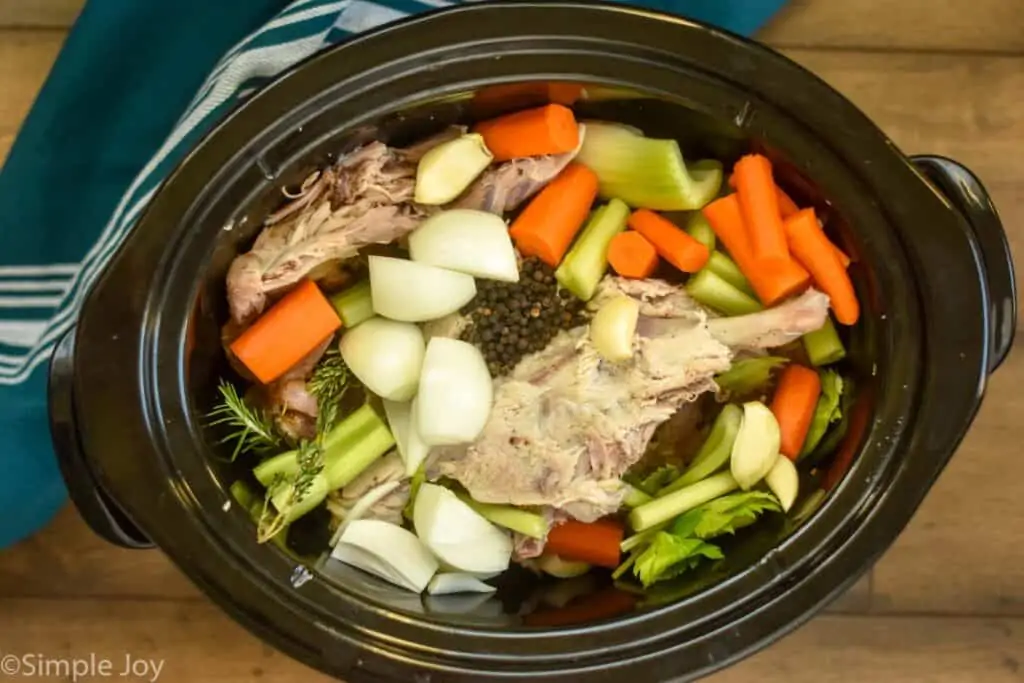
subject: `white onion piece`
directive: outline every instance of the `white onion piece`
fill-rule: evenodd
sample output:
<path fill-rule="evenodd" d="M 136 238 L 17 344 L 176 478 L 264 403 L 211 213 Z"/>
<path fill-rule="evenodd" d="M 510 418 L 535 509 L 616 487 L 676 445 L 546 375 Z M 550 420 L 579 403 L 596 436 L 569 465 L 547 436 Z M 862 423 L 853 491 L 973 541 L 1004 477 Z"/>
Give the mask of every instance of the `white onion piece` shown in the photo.
<path fill-rule="evenodd" d="M 407 260 L 380 256 L 368 257 L 372 306 L 376 314 L 393 320 L 407 322 L 424 322 L 441 318 L 460 309 L 476 295 L 475 279 L 470 275 Z"/>
<path fill-rule="evenodd" d="M 391 481 L 379 485 L 366 492 L 363 496 L 358 499 L 344 518 L 332 537 L 330 544 L 332 547 L 337 545 L 344 533 L 350 525 L 363 517 L 371 508 L 397 488 L 403 482 L 397 481 Z"/>
<path fill-rule="evenodd" d="M 419 593 L 424 590 L 438 569 L 438 562 L 431 553 L 415 535 L 400 526 L 377 520 L 360 520 L 352 523 L 346 530 L 332 553 L 334 558 L 357 567 L 404 588 Z"/>
<path fill-rule="evenodd" d="M 414 324 L 375 317 L 361 323 L 343 334 L 339 346 L 343 360 L 356 377 L 372 392 L 382 398 L 395 401 L 408 401 L 416 394 L 425 353 L 425 343 L 420 329 Z"/>
<path fill-rule="evenodd" d="M 464 341 L 435 337 L 427 345 L 421 374 L 414 420 L 420 437 L 427 446 L 455 445 L 473 442 L 484 429 L 491 411 L 493 400 L 493 384 L 484 357 L 476 347 Z"/>
<path fill-rule="evenodd" d="M 773 467 L 765 477 L 766 484 L 778 499 L 784 511 L 788 512 L 792 507 L 798 494 L 799 486 L 799 475 L 795 465 L 787 456 L 781 455 L 777 458 Z"/>
<path fill-rule="evenodd" d="M 434 576 L 427 588 L 427 593 L 431 595 L 443 595 L 465 593 L 490 593 L 498 590 L 493 586 L 485 583 L 471 574 L 461 573 L 439 573 Z"/>
<path fill-rule="evenodd" d="M 439 485 L 425 483 L 420 487 L 415 503 L 413 518 L 417 535 L 441 562 L 457 571 L 470 573 L 501 572 L 508 568 L 513 547 L 510 535 L 489 522 L 462 501 L 451 491 Z"/>
<path fill-rule="evenodd" d="M 453 201 L 469 187 L 479 174 L 489 166 L 493 157 L 480 134 L 470 133 L 437 145 L 425 153 L 418 164 L 414 195 L 414 199 L 418 204 L 433 205 L 441 205 Z"/>
<path fill-rule="evenodd" d="M 382 401 L 389 426 L 395 439 L 398 450 L 405 466 L 406 475 L 412 476 L 429 454 L 430 448 L 422 440 L 416 427 L 414 418 L 417 403 L 415 399 L 410 402 Z"/>
<path fill-rule="evenodd" d="M 747 491 L 759 482 L 771 471 L 780 455 L 780 430 L 777 420 L 769 408 L 760 402 L 754 401 L 743 404 L 743 418 L 732 449 L 730 460 L 730 469 L 733 477 L 742 490 Z"/>
<path fill-rule="evenodd" d="M 438 213 L 424 221 L 408 238 L 410 258 L 414 261 L 469 274 L 479 278 L 518 283 L 519 273 L 516 254 L 506 224 L 500 216 L 489 212 L 469 209 L 454 209 Z"/>
<path fill-rule="evenodd" d="M 633 342 L 640 311 L 639 303 L 631 297 L 621 295 L 613 298 L 600 306 L 590 323 L 589 331 L 591 340 L 599 354 L 608 361 L 615 362 L 627 361 L 633 354 Z"/>

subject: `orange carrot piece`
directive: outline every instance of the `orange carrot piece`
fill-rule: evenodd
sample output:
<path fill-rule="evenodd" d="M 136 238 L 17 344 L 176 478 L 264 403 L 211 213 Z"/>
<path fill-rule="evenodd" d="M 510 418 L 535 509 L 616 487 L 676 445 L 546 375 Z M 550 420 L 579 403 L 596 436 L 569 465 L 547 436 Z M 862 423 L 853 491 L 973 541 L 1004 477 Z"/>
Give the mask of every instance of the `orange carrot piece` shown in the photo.
<path fill-rule="evenodd" d="M 278 378 L 341 327 L 341 321 L 334 308 L 315 283 L 309 280 L 304 280 L 276 303 L 230 345 L 231 351 L 260 382 L 267 384 Z"/>
<path fill-rule="evenodd" d="M 783 227 L 777 189 L 773 179 L 771 163 L 766 157 L 756 154 L 743 156 L 735 165 L 736 191 L 738 195 L 752 251 L 758 261 L 774 267 L 783 265 L 789 258 L 789 252 Z"/>
<path fill-rule="evenodd" d="M 536 256 L 554 269 L 558 266 L 587 217 L 598 192 L 598 179 L 595 173 L 582 164 L 571 163 L 530 202 L 511 225 L 510 234 L 520 252 L 525 256 Z"/>
<path fill-rule="evenodd" d="M 799 364 L 791 363 L 780 374 L 777 387 L 771 403 L 771 410 L 779 424 L 781 439 L 780 452 L 794 462 L 802 450 L 816 407 L 821 389 L 820 377 L 817 372 Z"/>
<path fill-rule="evenodd" d="M 617 274 L 625 278 L 640 279 L 648 278 L 655 270 L 659 262 L 657 250 L 640 232 L 627 231 L 618 234 L 611 240 L 607 254 L 608 262 Z"/>
<path fill-rule="evenodd" d="M 572 110 L 561 104 L 549 104 L 543 106 L 510 114 L 479 123 L 474 127 L 474 131 L 482 135 L 486 145 L 498 162 L 524 157 L 566 153 L 575 150 L 579 142 L 579 128 Z"/>
<path fill-rule="evenodd" d="M 687 273 L 696 273 L 706 264 L 711 255 L 709 249 L 671 222 L 655 212 L 645 209 L 641 209 L 632 213 L 628 220 L 628 225 L 652 244 L 660 256 L 680 270 Z"/>
<path fill-rule="evenodd" d="M 781 217 L 785 219 L 799 211 L 799 208 L 792 198 L 780 187 L 776 184 L 776 188 L 777 199 L 780 211 Z M 728 184 L 731 189 L 736 190 L 735 172 L 728 177 Z"/>
<path fill-rule="evenodd" d="M 768 307 L 805 289 L 810 284 L 810 277 L 807 271 L 790 258 L 779 266 L 771 267 L 758 261 L 751 250 L 738 198 L 735 193 L 704 206 L 703 213 L 719 239 L 750 283 L 761 302 Z"/>
<path fill-rule="evenodd" d="M 544 551 L 557 555 L 565 560 L 586 562 L 595 565 L 614 569 L 620 564 L 620 547 L 624 534 L 624 528 L 618 523 L 609 519 L 604 519 L 589 523 L 570 520 L 550 529 Z"/>
<path fill-rule="evenodd" d="M 839 259 L 844 269 L 848 268 L 852 261 L 850 257 L 841 249 L 832 242 L 832 247 L 836 255 Z"/>
<path fill-rule="evenodd" d="M 818 287 L 830 297 L 830 303 L 837 321 L 845 325 L 854 325 L 859 318 L 860 307 L 849 276 L 836 252 L 834 245 L 829 241 L 818 222 L 813 209 L 804 209 L 785 222 L 786 235 L 795 258 L 809 271 Z"/>

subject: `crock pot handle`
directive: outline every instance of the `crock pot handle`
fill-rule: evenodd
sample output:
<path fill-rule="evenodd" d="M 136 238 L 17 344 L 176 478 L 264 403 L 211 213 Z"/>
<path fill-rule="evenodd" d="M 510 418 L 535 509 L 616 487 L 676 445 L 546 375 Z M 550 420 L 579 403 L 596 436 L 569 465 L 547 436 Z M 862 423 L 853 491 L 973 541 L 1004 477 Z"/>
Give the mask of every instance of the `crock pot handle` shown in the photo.
<path fill-rule="evenodd" d="M 999 216 L 988 193 L 976 175 L 960 163 L 942 156 L 922 155 L 910 157 L 913 163 L 949 200 L 966 219 L 978 242 L 985 265 L 986 278 L 991 304 L 990 314 L 992 323 L 989 372 L 995 371 L 1006 358 L 1014 341 L 1017 319 L 1017 297 L 1014 266 L 1008 242 Z"/>
<path fill-rule="evenodd" d="M 147 549 L 155 546 L 125 515 L 114 500 L 108 496 L 96 478 L 82 451 L 79 441 L 72 394 L 73 362 L 75 329 L 66 333 L 57 345 L 50 363 L 48 394 L 50 429 L 57 460 L 71 499 L 78 511 L 92 531 L 110 543 L 129 549 Z"/>

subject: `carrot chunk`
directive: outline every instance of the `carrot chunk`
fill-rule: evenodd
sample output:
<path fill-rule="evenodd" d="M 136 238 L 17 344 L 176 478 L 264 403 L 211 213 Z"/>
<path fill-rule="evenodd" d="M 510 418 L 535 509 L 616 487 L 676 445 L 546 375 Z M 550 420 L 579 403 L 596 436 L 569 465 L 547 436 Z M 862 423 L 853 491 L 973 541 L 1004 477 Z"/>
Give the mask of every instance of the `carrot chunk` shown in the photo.
<path fill-rule="evenodd" d="M 520 252 L 525 256 L 535 256 L 553 268 L 557 268 L 587 217 L 598 192 L 598 177 L 589 168 L 577 163 L 571 163 L 529 203 L 512 224 L 510 234 Z"/>
<path fill-rule="evenodd" d="M 807 271 L 792 259 L 787 259 L 779 265 L 769 265 L 758 260 L 751 249 L 738 198 L 734 193 L 706 205 L 702 211 L 716 235 L 750 283 L 762 304 L 770 306 L 803 290 L 810 284 L 810 277 Z"/>
<path fill-rule="evenodd" d="M 336 311 L 314 282 L 305 280 L 278 301 L 229 346 L 232 352 L 261 383 L 268 384 L 281 376 L 341 327 L 341 321 Z"/>
<path fill-rule="evenodd" d="M 837 321 L 845 325 L 854 325 L 859 318 L 860 307 L 850 278 L 834 246 L 824 233 L 816 217 L 813 209 L 803 209 L 785 222 L 785 229 L 790 248 L 796 259 L 811 275 L 818 287 L 830 297 L 830 303 Z"/>
<path fill-rule="evenodd" d="M 820 375 L 813 370 L 797 364 L 789 364 L 781 373 L 771 405 L 771 411 L 775 416 L 780 428 L 781 442 L 780 450 L 783 455 L 795 461 L 803 447 L 816 407 L 821 389 Z"/>
<path fill-rule="evenodd" d="M 740 203 L 753 254 L 760 262 L 773 266 L 782 266 L 789 258 L 789 252 L 783 227 L 777 189 L 773 179 L 771 163 L 765 156 L 755 154 L 742 157 L 735 165 L 736 192 Z"/>
<path fill-rule="evenodd" d="M 620 547 L 624 534 L 624 529 L 620 524 L 610 519 L 602 519 L 591 523 L 587 523 L 571 520 L 553 527 L 548 535 L 545 550 L 566 560 L 586 562 L 595 565 L 614 569 L 618 566 L 621 556 Z"/>
<path fill-rule="evenodd" d="M 710 256 L 710 250 L 694 238 L 660 215 L 647 209 L 641 209 L 632 213 L 628 221 L 628 225 L 653 245 L 659 255 L 681 271 L 688 273 L 696 273 L 706 264 Z"/>
<path fill-rule="evenodd" d="M 658 254 L 655 248 L 648 239 L 638 232 L 632 231 L 625 231 L 612 238 L 608 251 L 608 261 L 616 273 L 623 277 L 635 279 L 641 279 L 648 278 L 655 270 L 658 264 Z"/>
<path fill-rule="evenodd" d="M 566 153 L 575 150 L 579 143 L 579 128 L 572 110 L 561 104 L 551 104 L 510 114 L 476 124 L 474 131 L 482 135 L 486 145 L 498 162 L 525 157 Z"/>

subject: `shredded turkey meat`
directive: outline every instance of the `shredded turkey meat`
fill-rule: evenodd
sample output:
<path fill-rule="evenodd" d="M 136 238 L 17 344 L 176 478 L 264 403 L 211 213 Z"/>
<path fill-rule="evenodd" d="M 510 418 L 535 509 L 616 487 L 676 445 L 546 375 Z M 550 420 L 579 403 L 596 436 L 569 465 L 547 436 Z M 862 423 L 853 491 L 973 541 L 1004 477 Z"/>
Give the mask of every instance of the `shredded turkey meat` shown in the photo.
<path fill-rule="evenodd" d="M 481 436 L 469 446 L 434 449 L 428 471 L 431 477 L 446 476 L 459 481 L 477 501 L 522 506 L 549 506 L 581 521 L 592 521 L 619 509 L 623 496 L 622 474 L 642 457 L 656 428 L 704 392 L 716 390 L 714 376 L 730 367 L 734 348 L 777 344 L 821 327 L 827 313 L 828 297 L 813 290 L 777 308 L 757 314 L 729 319 L 709 319 L 704 310 L 677 287 L 657 281 L 632 281 L 606 277 L 596 302 L 614 294 L 626 294 L 640 302 L 641 314 L 633 359 L 619 364 L 604 362 L 591 345 L 584 327 L 561 333 L 543 351 L 523 359 L 510 376 L 496 381 L 492 414 Z"/>
<path fill-rule="evenodd" d="M 386 244 L 402 238 L 415 228 L 432 209 L 412 202 L 417 164 L 406 152 L 374 141 L 345 157 L 334 166 L 311 176 L 288 205 L 270 217 L 250 251 L 234 258 L 227 275 L 227 293 L 232 319 L 239 324 L 248 323 L 264 310 L 268 295 L 293 285 L 323 263 L 355 257 L 359 250 L 373 244 Z"/>

